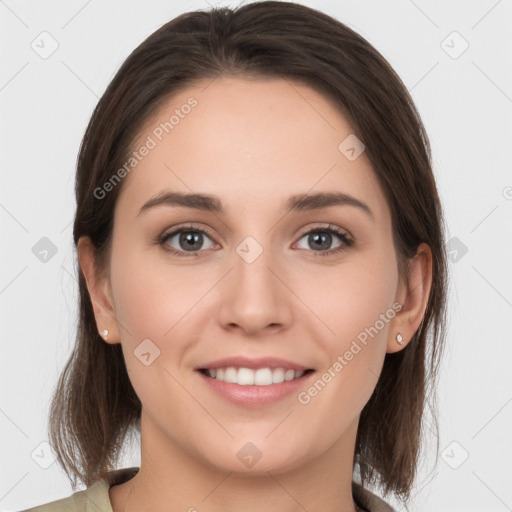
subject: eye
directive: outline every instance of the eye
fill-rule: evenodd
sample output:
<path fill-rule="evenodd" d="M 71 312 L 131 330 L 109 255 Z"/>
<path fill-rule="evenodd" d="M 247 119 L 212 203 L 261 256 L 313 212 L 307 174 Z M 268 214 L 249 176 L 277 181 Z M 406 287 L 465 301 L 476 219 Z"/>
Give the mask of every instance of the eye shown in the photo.
<path fill-rule="evenodd" d="M 158 242 L 167 251 L 177 256 L 183 257 L 198 256 L 201 248 L 206 249 L 210 249 L 213 247 L 203 247 L 205 237 L 212 241 L 212 236 L 205 230 L 191 225 L 189 226 L 183 226 L 159 237 Z M 169 246 L 173 243 L 178 246 L 178 250 L 177 250 Z"/>
<path fill-rule="evenodd" d="M 306 243 L 311 245 L 313 248 L 314 256 L 325 256 L 340 252 L 345 250 L 352 245 L 353 241 L 347 234 L 334 226 L 330 225 L 327 227 L 320 227 L 311 229 L 302 235 L 301 240 L 306 237 Z M 329 248 L 333 242 L 333 235 L 342 241 L 338 245 L 331 249 Z"/>
<path fill-rule="evenodd" d="M 199 256 L 202 249 L 212 249 L 213 241 L 213 237 L 207 230 L 191 225 L 180 227 L 169 233 L 164 234 L 157 238 L 157 242 L 167 251 L 176 256 L 183 257 Z M 299 241 L 306 238 L 306 243 L 311 245 L 314 256 L 328 256 L 345 250 L 354 243 L 347 233 L 334 226 L 330 225 L 327 227 L 317 227 L 310 230 L 303 234 Z M 334 248 L 330 248 L 333 242 L 333 235 L 341 241 Z M 204 248 L 205 237 L 210 240 L 210 245 Z M 298 247 L 302 249 L 305 247 Z"/>

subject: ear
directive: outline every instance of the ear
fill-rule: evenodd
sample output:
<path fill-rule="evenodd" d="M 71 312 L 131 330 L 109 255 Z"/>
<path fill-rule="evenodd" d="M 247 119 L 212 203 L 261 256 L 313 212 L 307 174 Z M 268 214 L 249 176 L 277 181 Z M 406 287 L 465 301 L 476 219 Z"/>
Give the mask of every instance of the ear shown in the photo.
<path fill-rule="evenodd" d="M 107 343 L 114 344 L 120 342 L 119 331 L 112 299 L 110 284 L 106 278 L 101 278 L 97 274 L 94 266 L 95 261 L 94 246 L 89 237 L 81 236 L 78 242 L 77 250 L 79 263 L 83 273 L 93 308 L 96 321 L 97 329 L 100 335 Z M 108 329 L 108 336 L 103 334 L 104 329 Z"/>
<path fill-rule="evenodd" d="M 396 300 L 402 307 L 400 311 L 396 314 L 390 326 L 389 337 L 387 344 L 387 353 L 392 353 L 402 350 L 410 341 L 422 322 L 428 301 L 432 282 L 432 253 L 430 248 L 426 243 L 421 243 L 418 248 L 415 256 L 409 260 L 410 276 L 408 283 L 401 281 L 397 291 Z M 397 342 L 397 334 L 401 334 L 403 341 L 401 344 Z"/>

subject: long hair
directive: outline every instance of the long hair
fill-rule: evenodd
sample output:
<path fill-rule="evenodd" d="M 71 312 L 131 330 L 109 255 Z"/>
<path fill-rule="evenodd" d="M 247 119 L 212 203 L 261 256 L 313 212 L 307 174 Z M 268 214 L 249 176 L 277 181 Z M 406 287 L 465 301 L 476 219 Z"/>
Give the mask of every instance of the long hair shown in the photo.
<path fill-rule="evenodd" d="M 315 9 L 285 1 L 265 1 L 228 8 L 183 13 L 154 32 L 127 57 L 97 104 L 84 135 L 78 155 L 75 188 L 77 205 L 73 231 L 75 248 L 81 236 L 88 236 L 94 244 L 98 274 L 108 272 L 115 204 L 123 182 L 99 199 L 97 190 L 111 178 L 126 160 L 143 124 L 169 97 L 202 80 L 223 76 L 284 78 L 304 83 L 324 95 L 346 117 L 357 137 L 367 145 L 365 150 L 391 210 L 393 237 L 401 279 L 408 279 L 407 260 L 413 256 L 422 241 L 432 249 L 433 280 L 423 321 L 406 348 L 387 355 L 373 394 L 362 410 L 356 439 L 354 469 L 358 469 L 362 484 L 380 484 L 386 496 L 391 491 L 404 502 L 409 499 L 416 474 L 422 436 L 421 427 L 427 405 L 433 413 L 434 427 L 438 443 L 436 380 L 444 342 L 447 277 L 442 210 L 433 175 L 429 140 L 414 103 L 402 81 L 381 54 L 361 36 L 337 20 Z M 79 281 L 79 318 L 74 348 L 57 383 L 50 407 L 48 431 L 57 459 L 76 488 L 77 478 L 88 486 L 115 469 L 127 432 L 140 433 L 141 403 L 129 380 L 120 344 L 106 344 L 99 335 L 84 277 L 77 261 Z"/>

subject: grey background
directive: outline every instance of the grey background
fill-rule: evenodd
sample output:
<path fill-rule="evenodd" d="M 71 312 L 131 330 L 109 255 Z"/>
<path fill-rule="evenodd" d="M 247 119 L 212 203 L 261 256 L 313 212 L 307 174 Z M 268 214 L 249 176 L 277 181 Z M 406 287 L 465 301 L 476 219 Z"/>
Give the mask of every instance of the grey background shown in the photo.
<path fill-rule="evenodd" d="M 451 274 L 449 339 L 440 382 L 440 459 L 433 467 L 434 443 L 428 440 L 412 503 L 411 511 L 512 511 L 511 460 L 512 389 L 510 320 L 512 316 L 511 233 L 512 207 L 512 177 L 510 155 L 512 128 L 512 1 L 507 1 L 333 0 L 300 2 L 335 16 L 369 40 L 395 68 L 414 97 L 431 139 L 435 171 L 447 218 Z M 0 510 L 19 510 L 67 496 L 72 488 L 52 457 L 47 441 L 46 419 L 51 391 L 72 347 L 76 321 L 77 288 L 72 237 L 74 168 L 80 141 L 95 104 L 127 55 L 154 30 L 183 11 L 209 8 L 207 1 L 32 1 L 0 0 L 1 65 L 0 70 L 0 173 L 0 220 L 2 241 L 0 285 L 1 344 L 0 431 Z M 138 444 L 126 453 L 124 465 L 138 465 Z M 40 53 L 51 50 L 52 38 L 59 46 L 49 57 Z M 238 5 L 238 2 L 210 2 L 210 5 Z"/>

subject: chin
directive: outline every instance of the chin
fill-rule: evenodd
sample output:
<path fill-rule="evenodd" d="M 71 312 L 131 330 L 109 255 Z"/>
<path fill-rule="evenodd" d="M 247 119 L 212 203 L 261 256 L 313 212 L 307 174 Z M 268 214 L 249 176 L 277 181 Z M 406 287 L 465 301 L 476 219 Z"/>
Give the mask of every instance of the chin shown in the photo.
<path fill-rule="evenodd" d="M 247 437 L 242 441 L 234 440 L 230 441 L 230 446 L 218 445 L 210 451 L 205 447 L 208 453 L 202 453 L 209 465 L 223 472 L 230 472 L 245 476 L 268 476 L 268 472 L 278 474 L 294 469 L 304 460 L 303 446 L 299 451 L 298 447 L 289 446 L 287 449 L 270 442 L 262 436 L 259 442 L 254 436 L 250 442 Z"/>

